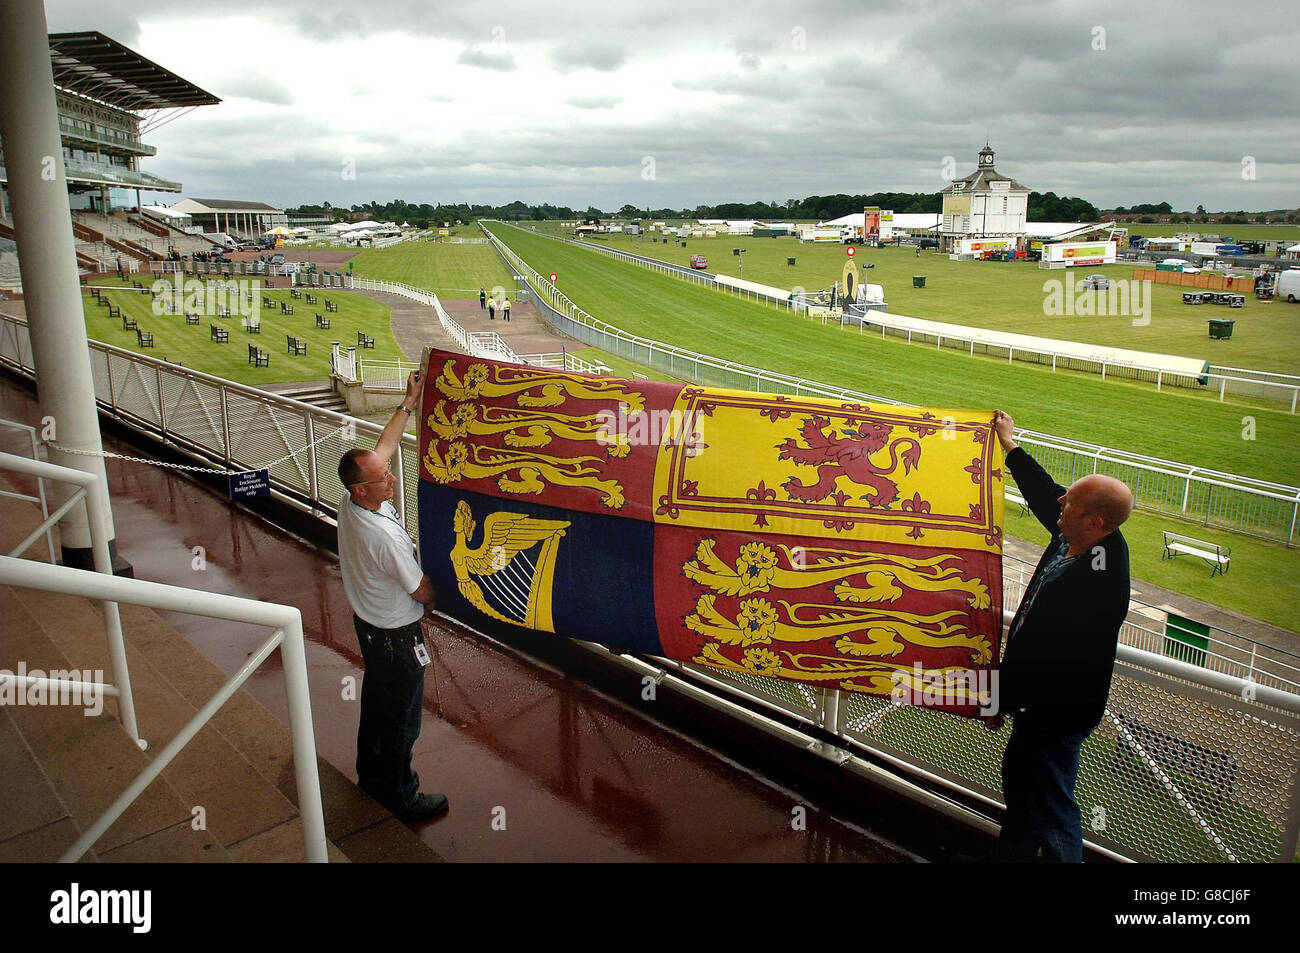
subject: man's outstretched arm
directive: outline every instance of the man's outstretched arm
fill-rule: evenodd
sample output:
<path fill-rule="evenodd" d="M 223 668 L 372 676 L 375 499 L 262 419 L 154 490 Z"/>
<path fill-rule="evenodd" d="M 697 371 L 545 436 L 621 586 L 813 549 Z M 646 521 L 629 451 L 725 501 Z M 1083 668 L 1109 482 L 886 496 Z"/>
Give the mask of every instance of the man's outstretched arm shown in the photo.
<path fill-rule="evenodd" d="M 424 383 L 420 370 L 412 371 L 408 379 L 406 393 L 402 403 L 396 410 L 382 432 L 373 450 L 381 459 L 387 461 L 393 456 L 401 442 L 408 420 L 420 413 L 420 404 Z"/>

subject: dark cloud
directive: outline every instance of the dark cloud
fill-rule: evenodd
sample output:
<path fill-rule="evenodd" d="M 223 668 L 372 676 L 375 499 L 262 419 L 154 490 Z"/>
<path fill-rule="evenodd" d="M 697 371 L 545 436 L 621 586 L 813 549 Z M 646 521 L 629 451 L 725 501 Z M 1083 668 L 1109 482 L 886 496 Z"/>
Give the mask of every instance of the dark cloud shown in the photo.
<path fill-rule="evenodd" d="M 261 18 L 277 34 L 326 43 L 403 36 L 450 42 L 459 64 L 513 72 L 521 90 L 508 117 L 510 150 L 485 150 L 482 131 L 441 122 L 478 94 L 454 63 L 431 64 L 432 81 L 411 91 L 412 113 L 438 111 L 439 124 L 411 122 L 380 137 L 353 131 L 365 102 L 315 103 L 311 82 L 281 88 L 258 77 L 214 78 L 207 84 L 228 103 L 192 114 L 150 136 L 160 152 L 147 169 L 185 183 L 187 194 L 245 195 L 284 204 L 325 200 L 350 203 L 398 193 L 411 200 L 536 201 L 616 207 L 624 203 L 676 206 L 842 192 L 938 190 L 945 156 L 965 175 L 987 137 L 997 152 L 997 168 L 1036 190 L 1084 196 L 1099 205 L 1168 200 L 1180 208 L 1271 208 L 1294 205 L 1300 190 L 1300 107 L 1294 94 L 1294 51 L 1300 44 L 1300 21 L 1262 0 L 1234 0 L 1229 29 L 1223 18 L 1175 5 L 1139 5 L 1127 0 L 1009 0 L 999 3 L 832 0 L 802 7 L 780 0 L 756 0 L 742 5 L 673 0 L 652 4 L 483 2 L 430 4 L 423 0 L 373 0 L 361 16 L 353 0 L 280 0 L 274 8 L 230 11 Z M 101 0 L 46 0 L 52 30 L 100 29 L 131 46 L 156 23 L 183 24 L 226 13 L 210 5 L 197 15 L 190 0 L 137 0 L 122 12 Z M 238 118 L 244 97 L 295 109 L 288 122 Z M 184 76 L 188 51 L 141 51 Z M 340 180 L 340 163 L 349 155 L 357 161 L 357 181 Z M 1241 157 L 1257 158 L 1257 180 L 1240 179 Z M 357 75 L 357 81 L 391 97 L 383 78 Z M 641 178 L 643 156 L 654 156 L 656 178 Z M 222 75 L 195 69 L 195 82 Z"/>

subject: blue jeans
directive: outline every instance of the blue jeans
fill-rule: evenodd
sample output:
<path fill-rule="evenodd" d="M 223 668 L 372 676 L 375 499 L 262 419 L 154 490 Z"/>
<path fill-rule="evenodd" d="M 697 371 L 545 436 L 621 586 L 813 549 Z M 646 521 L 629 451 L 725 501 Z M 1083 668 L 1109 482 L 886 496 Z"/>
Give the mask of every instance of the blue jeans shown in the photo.
<path fill-rule="evenodd" d="M 399 809 L 411 802 L 419 791 L 419 777 L 411 768 L 413 746 L 421 730 L 421 709 L 424 690 L 424 669 L 414 657 L 414 645 L 423 640 L 419 622 L 395 629 L 383 629 L 373 626 L 354 615 L 354 623 L 365 665 L 362 689 L 356 765 L 358 785 L 390 809 Z"/>
<path fill-rule="evenodd" d="M 995 855 L 997 861 L 1082 863 L 1082 835 L 1080 811 L 1073 795 L 1079 767 L 1081 744 L 1090 732 L 1067 733 L 1034 729 L 1023 717 L 1016 719 L 1002 762 L 1002 783 L 1006 812 Z"/>

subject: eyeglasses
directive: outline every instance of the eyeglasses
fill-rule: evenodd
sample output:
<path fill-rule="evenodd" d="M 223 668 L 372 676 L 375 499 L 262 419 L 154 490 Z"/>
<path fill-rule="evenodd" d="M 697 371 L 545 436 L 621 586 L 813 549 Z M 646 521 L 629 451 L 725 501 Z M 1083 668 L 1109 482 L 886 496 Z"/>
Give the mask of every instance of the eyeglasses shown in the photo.
<path fill-rule="evenodd" d="M 348 485 L 349 488 L 373 484 L 385 484 L 390 480 L 395 479 L 393 474 L 390 468 L 385 470 L 384 474 L 380 479 L 367 481 L 362 481 Z"/>

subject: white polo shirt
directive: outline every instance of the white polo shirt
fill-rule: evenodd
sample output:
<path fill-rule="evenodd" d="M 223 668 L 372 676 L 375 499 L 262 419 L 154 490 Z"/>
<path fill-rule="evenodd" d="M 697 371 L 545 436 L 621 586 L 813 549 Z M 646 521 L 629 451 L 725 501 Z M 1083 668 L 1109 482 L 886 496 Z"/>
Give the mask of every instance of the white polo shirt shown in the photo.
<path fill-rule="evenodd" d="M 423 574 L 413 555 L 413 544 L 391 503 L 386 500 L 376 512 L 357 505 L 349 495 L 344 496 L 339 509 L 338 520 L 339 558 L 345 592 L 357 616 L 374 626 L 387 629 L 398 628 L 420 620 L 425 608 L 409 595 L 419 587 Z"/>

